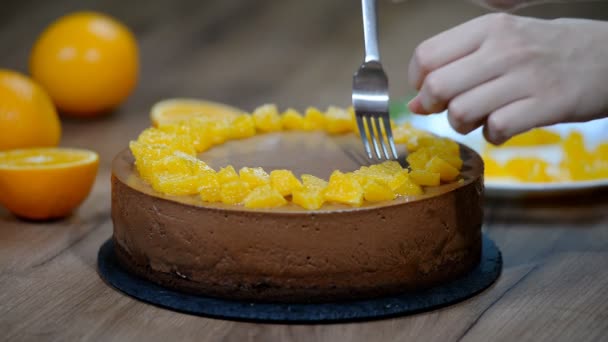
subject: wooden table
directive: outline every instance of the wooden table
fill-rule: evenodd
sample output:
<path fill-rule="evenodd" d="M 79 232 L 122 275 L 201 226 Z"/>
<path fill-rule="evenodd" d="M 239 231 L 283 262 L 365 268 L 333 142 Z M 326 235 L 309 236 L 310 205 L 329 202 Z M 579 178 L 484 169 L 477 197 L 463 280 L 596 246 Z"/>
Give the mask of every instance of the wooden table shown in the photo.
<path fill-rule="evenodd" d="M 128 101 L 108 117 L 91 121 L 63 120 L 64 135 L 62 145 L 95 149 L 102 159 L 99 175 L 90 197 L 74 215 L 61 221 L 39 224 L 20 221 L 0 208 L 0 340 L 197 340 L 364 341 L 397 340 L 449 341 L 456 340 L 608 340 L 608 193 L 588 194 L 588 198 L 521 202 L 505 200 L 487 202 L 484 229 L 502 249 L 506 266 L 497 284 L 476 297 L 450 307 L 413 316 L 365 323 L 303 326 L 240 323 L 196 317 L 165 310 L 133 300 L 107 286 L 96 273 L 96 253 L 101 243 L 111 236 L 109 171 L 111 159 L 148 124 L 149 106 L 163 97 L 186 96 L 209 98 L 250 109 L 266 101 L 299 108 L 311 105 L 348 104 L 351 75 L 362 58 L 358 1 L 163 1 L 139 2 L 108 0 L 88 8 L 103 10 L 125 21 L 136 32 L 141 50 L 141 77 L 138 88 Z M 457 1 L 432 2 L 410 1 L 399 4 L 388 2 L 382 5 L 382 50 L 396 97 L 407 93 L 405 69 L 412 49 L 425 37 L 484 12 L 480 9 Z M 49 21 L 67 12 L 82 8 L 80 0 L 44 2 L 20 1 L 3 4 L 0 19 L 0 67 L 26 71 L 28 52 L 35 37 Z M 574 7 L 546 6 L 525 13 L 550 17 L 562 15 L 605 18 L 608 6 L 587 4 Z"/>

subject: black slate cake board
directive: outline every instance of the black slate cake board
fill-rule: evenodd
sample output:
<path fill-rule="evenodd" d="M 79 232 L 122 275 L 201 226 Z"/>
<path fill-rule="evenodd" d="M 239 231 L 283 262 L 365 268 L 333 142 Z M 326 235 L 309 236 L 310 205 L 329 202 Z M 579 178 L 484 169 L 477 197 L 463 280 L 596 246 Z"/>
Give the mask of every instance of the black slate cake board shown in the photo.
<path fill-rule="evenodd" d="M 371 320 L 412 314 L 444 307 L 467 299 L 487 288 L 499 277 L 502 267 L 502 259 L 501 254 L 495 243 L 484 235 L 481 261 L 479 265 L 468 274 L 456 280 L 422 291 L 405 293 L 394 296 L 364 300 L 330 303 L 300 304 L 268 303 L 253 303 L 227 300 L 183 293 L 162 287 L 128 272 L 120 265 L 115 257 L 112 239 L 105 242 L 101 247 L 98 254 L 98 270 L 101 277 L 113 287 L 136 299 L 175 311 L 201 316 L 232 320 L 283 323 L 326 323 Z"/>

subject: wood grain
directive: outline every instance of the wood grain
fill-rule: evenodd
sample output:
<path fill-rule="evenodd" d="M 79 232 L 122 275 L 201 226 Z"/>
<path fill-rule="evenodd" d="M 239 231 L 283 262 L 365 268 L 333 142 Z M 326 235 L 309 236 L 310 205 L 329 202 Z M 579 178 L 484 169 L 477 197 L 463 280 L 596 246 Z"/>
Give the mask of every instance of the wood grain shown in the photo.
<path fill-rule="evenodd" d="M 147 115 L 151 104 L 164 97 L 191 96 L 222 101 L 248 110 L 267 101 L 293 107 L 340 105 L 349 103 L 351 75 L 362 58 L 358 3 L 350 0 L 320 1 L 225 0 L 221 1 L 109 1 L 86 3 L 87 8 L 107 12 L 126 22 L 137 34 L 142 58 L 140 83 L 131 98 L 108 117 L 88 122 L 65 119 L 62 145 L 96 149 L 101 155 L 101 170 L 91 196 L 71 218 L 43 224 L 20 221 L 0 208 L 0 340 L 15 341 L 129 340 L 280 341 L 396 341 L 407 340 L 444 341 L 533 340 L 562 341 L 607 340 L 608 326 L 608 193 L 600 192 L 573 199 L 523 202 L 504 200 L 487 202 L 484 230 L 496 241 L 504 253 L 505 269 L 499 281 L 487 291 L 458 305 L 413 316 L 365 323 L 303 326 L 241 323 L 209 319 L 176 313 L 135 301 L 109 288 L 96 274 L 96 252 L 101 243 L 111 235 L 109 169 L 112 158 L 149 123 Z M 462 1 L 383 1 L 381 8 L 381 50 L 391 78 L 392 94 L 398 97 L 408 93 L 405 72 L 412 49 L 426 37 L 485 12 Z M 53 18 L 85 6 L 80 0 L 7 2 L 0 13 L 0 67 L 26 71 L 28 54 L 36 36 Z M 593 3 L 570 5 L 554 5 L 528 9 L 525 14 L 544 17 L 571 16 L 607 19 L 608 4 Z"/>

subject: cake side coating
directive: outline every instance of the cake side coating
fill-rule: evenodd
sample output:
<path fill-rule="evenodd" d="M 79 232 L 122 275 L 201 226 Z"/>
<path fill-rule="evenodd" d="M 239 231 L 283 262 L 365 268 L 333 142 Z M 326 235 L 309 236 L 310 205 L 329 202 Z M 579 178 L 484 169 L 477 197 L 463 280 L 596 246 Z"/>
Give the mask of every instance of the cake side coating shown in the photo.
<path fill-rule="evenodd" d="M 133 272 L 149 280 L 174 289 L 225 298 L 259 301 L 305 302 L 362 298 L 387 295 L 404 291 L 424 288 L 454 279 L 473 268 L 479 262 L 481 250 L 483 172 L 480 157 L 467 149 L 469 169 L 466 181 L 445 191 L 414 201 L 389 202 L 385 205 L 346 210 L 311 212 L 280 210 L 272 212 L 195 205 L 153 195 L 127 182 L 125 178 L 114 173 L 112 179 L 112 216 L 114 224 L 114 239 L 118 258 L 122 264 Z M 124 154 L 116 158 L 119 163 L 126 163 Z"/>

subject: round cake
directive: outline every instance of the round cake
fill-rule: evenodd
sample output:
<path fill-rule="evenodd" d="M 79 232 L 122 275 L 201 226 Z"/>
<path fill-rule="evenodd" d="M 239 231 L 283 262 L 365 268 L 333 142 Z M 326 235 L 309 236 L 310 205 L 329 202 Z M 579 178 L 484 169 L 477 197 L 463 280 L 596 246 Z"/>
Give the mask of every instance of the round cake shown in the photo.
<path fill-rule="evenodd" d="M 378 297 L 427 288 L 456 278 L 470 271 L 480 261 L 483 188 L 483 163 L 477 153 L 462 145 L 460 151 L 463 162 L 459 181 L 427 188 L 423 195 L 407 197 L 355 207 L 332 203 L 311 211 L 290 203 L 279 208 L 263 209 L 250 209 L 240 206 L 204 202 L 197 196 L 168 196 L 155 191 L 138 175 L 131 152 L 127 150 L 120 153 L 113 162 L 112 185 L 112 213 L 115 251 L 120 263 L 130 271 L 155 283 L 185 292 L 238 300 L 273 302 L 316 302 Z M 355 170 L 368 162 L 363 153 L 359 138 L 353 134 L 333 137 L 321 132 L 283 132 L 262 135 L 243 140 L 231 141 L 200 154 L 200 158 L 214 168 L 230 164 L 236 166 L 260 166 L 268 170 L 286 168 L 297 174 L 307 173 L 326 178 L 335 170 Z"/>

